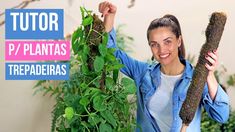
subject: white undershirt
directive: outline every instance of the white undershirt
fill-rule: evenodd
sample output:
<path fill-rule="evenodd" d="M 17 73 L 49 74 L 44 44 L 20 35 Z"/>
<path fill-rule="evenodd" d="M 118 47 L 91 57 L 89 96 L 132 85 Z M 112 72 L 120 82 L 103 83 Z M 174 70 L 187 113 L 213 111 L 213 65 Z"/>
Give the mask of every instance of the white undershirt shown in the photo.
<path fill-rule="evenodd" d="M 148 107 L 150 113 L 154 118 L 160 128 L 161 131 L 165 132 L 169 132 L 170 130 L 173 118 L 172 101 L 172 95 L 174 88 L 176 82 L 181 78 L 182 74 L 174 76 L 166 75 L 161 72 L 161 82 L 159 86 L 155 92 L 153 96 L 151 96 L 150 100 L 147 107 Z"/>

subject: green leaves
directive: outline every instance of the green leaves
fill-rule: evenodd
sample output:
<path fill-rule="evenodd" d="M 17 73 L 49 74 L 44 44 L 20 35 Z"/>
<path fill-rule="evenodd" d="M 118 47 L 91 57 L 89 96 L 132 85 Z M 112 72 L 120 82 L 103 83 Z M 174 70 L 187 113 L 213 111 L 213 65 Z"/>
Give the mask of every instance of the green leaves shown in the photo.
<path fill-rule="evenodd" d="M 111 65 L 109 65 L 107 69 L 111 71 L 114 70 L 118 70 L 122 68 L 123 67 L 125 66 L 123 64 L 115 63 Z"/>
<path fill-rule="evenodd" d="M 81 42 L 83 38 L 83 32 L 80 26 L 72 35 L 72 48 L 74 52 L 75 56 L 77 54 L 79 49 L 79 45 Z"/>
<path fill-rule="evenodd" d="M 81 58 L 83 62 L 83 63 L 87 61 L 88 57 L 87 59 L 87 54 L 83 52 L 81 54 Z"/>
<path fill-rule="evenodd" d="M 117 70 L 113 70 L 113 79 L 116 85 L 117 82 L 119 70 L 115 69 Z"/>
<path fill-rule="evenodd" d="M 104 111 L 106 108 L 105 103 L 104 105 L 105 98 L 101 95 L 96 95 L 98 96 L 94 97 L 93 102 L 93 106 L 95 110 L 100 111 Z"/>
<path fill-rule="evenodd" d="M 131 114 L 129 109 L 134 108 L 128 103 L 127 99 L 128 93 L 134 93 L 132 82 L 124 79 L 120 82 L 118 77 L 119 69 L 124 66 L 118 62 L 120 61 L 114 56 L 115 48 L 107 48 L 109 34 L 104 31 L 102 25 L 104 23 L 89 11 L 82 7 L 80 9 L 82 16 L 82 20 L 81 24 L 73 34 L 71 39 L 72 49 L 74 53 L 71 57 L 70 78 L 69 80 L 55 82 L 47 81 L 43 82 L 41 81 L 37 83 L 36 87 L 41 87 L 37 90 L 45 90 L 46 93 L 51 92 L 56 95 L 56 104 L 53 111 L 52 131 L 97 131 L 106 132 L 132 130 L 135 119 Z"/>
<path fill-rule="evenodd" d="M 85 96 L 86 97 L 82 97 L 80 101 L 78 102 L 85 107 L 89 104 L 89 99 Z"/>
<path fill-rule="evenodd" d="M 106 46 L 108 42 L 108 33 L 105 32 L 102 38 L 102 44 Z"/>
<path fill-rule="evenodd" d="M 234 75 L 230 75 L 228 81 L 227 79 L 227 84 L 230 86 L 234 86 L 235 84 L 235 73 Z"/>
<path fill-rule="evenodd" d="M 104 57 L 107 53 L 107 48 L 104 44 L 100 44 L 99 46 L 99 50 L 100 54 Z"/>
<path fill-rule="evenodd" d="M 82 24 L 84 26 L 86 26 L 92 24 L 93 20 L 93 17 L 90 15 L 88 16 L 87 17 L 83 19 Z"/>
<path fill-rule="evenodd" d="M 65 110 L 65 117 L 69 120 L 71 120 L 72 119 L 74 115 L 74 111 L 72 107 L 67 107 Z"/>
<path fill-rule="evenodd" d="M 86 62 L 88 58 L 89 57 L 87 57 L 90 51 L 89 47 L 87 45 L 83 45 L 82 48 L 83 48 L 80 56 L 81 56 L 83 63 L 86 64 L 83 62 Z"/>
<path fill-rule="evenodd" d="M 94 63 L 94 68 L 96 72 L 99 72 L 103 69 L 104 65 L 104 58 L 102 57 L 96 56 Z"/>
<path fill-rule="evenodd" d="M 81 68 L 82 68 L 82 73 L 86 75 L 89 73 L 88 66 L 87 68 L 86 64 L 83 64 Z"/>
<path fill-rule="evenodd" d="M 112 128 L 109 124 L 105 123 L 101 123 L 99 127 L 99 131 L 102 132 L 112 132 Z"/>
<path fill-rule="evenodd" d="M 125 86 L 124 92 L 125 92 L 129 94 L 134 94 L 136 92 L 136 88 L 134 82 L 131 80 L 127 78 L 122 78 L 121 82 L 123 86 Z"/>
<path fill-rule="evenodd" d="M 107 121 L 109 122 L 107 123 L 109 123 L 115 128 L 117 126 L 116 121 L 114 117 L 110 112 L 111 111 L 108 110 L 100 112 L 101 116 Z"/>
<path fill-rule="evenodd" d="M 114 86 L 114 80 L 110 77 L 106 77 L 105 83 L 106 85 L 106 89 L 107 87 L 110 91 Z"/>
<path fill-rule="evenodd" d="M 80 7 L 81 14 L 82 16 L 82 21 L 84 18 L 84 7 Z"/>
<path fill-rule="evenodd" d="M 91 115 L 90 117 L 89 115 L 88 122 L 93 126 L 95 126 L 96 125 L 103 120 L 100 116 L 96 115 Z"/>
<path fill-rule="evenodd" d="M 86 45 L 84 45 L 83 48 L 83 53 L 87 55 L 88 55 L 90 50 L 88 46 Z"/>

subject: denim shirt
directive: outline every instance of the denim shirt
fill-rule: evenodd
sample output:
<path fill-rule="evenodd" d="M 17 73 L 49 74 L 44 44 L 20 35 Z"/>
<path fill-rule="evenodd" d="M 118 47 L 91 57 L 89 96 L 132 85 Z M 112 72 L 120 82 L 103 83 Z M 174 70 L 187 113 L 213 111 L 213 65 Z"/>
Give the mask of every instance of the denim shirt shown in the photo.
<path fill-rule="evenodd" d="M 137 126 L 136 131 L 151 132 L 161 132 L 157 124 L 154 119 L 150 114 L 148 108 L 147 110 L 147 105 L 150 98 L 154 93 L 158 87 L 160 82 L 160 64 L 154 64 L 150 65 L 146 63 L 138 61 L 130 57 L 124 52 L 118 49 L 116 45 L 116 34 L 114 28 L 109 34 L 109 38 L 107 48 L 115 48 L 115 56 L 120 59 L 121 63 L 125 65 L 121 70 L 122 74 L 123 73 L 134 80 L 137 88 Z M 214 100 L 211 99 L 208 91 L 208 87 L 209 86 L 205 85 L 200 104 L 195 114 L 194 118 L 187 128 L 187 132 L 200 132 L 201 112 L 203 106 L 210 117 L 218 122 L 223 123 L 227 121 L 229 117 L 229 101 L 228 96 L 221 87 L 222 86 L 218 85 L 218 89 Z M 179 132 L 182 124 L 182 119 L 178 116 L 183 102 L 185 100 L 188 88 L 192 79 L 193 72 L 193 68 L 191 64 L 187 61 L 183 59 L 180 60 L 185 66 L 184 72 L 180 80 L 176 84 L 174 88 L 172 97 L 173 101 L 172 107 L 173 119 L 171 128 L 171 132 Z"/>

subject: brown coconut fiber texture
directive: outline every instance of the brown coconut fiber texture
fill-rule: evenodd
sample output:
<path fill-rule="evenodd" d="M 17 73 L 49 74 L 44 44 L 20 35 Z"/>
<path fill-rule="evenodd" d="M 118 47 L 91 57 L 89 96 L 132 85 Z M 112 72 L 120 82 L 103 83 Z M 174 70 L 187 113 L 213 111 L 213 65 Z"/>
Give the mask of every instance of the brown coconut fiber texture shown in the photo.
<path fill-rule="evenodd" d="M 102 44 L 102 36 L 99 35 L 99 33 L 102 34 L 106 31 L 105 30 L 104 24 L 99 18 L 96 14 L 93 14 L 93 29 L 96 31 L 91 31 L 91 32 L 88 39 L 87 43 L 90 49 L 90 53 L 88 59 L 88 66 L 89 70 L 94 70 L 93 65 L 95 57 L 96 56 L 100 53 L 99 52 L 98 47 L 101 42 Z M 88 34 L 90 29 L 90 25 L 89 25 L 85 27 L 85 32 L 87 36 Z"/>
<path fill-rule="evenodd" d="M 102 37 L 103 36 L 99 35 L 105 33 L 105 27 L 103 21 L 100 19 L 99 19 L 98 15 L 94 14 L 93 15 L 93 24 L 92 22 L 93 27 L 93 31 L 91 31 L 89 36 L 88 39 L 87 43 L 90 49 L 90 50 L 87 62 L 88 64 L 88 68 L 90 71 L 94 71 L 94 67 L 93 64 L 96 56 L 99 55 L 100 55 L 99 52 L 98 46 L 102 43 Z M 104 67 L 104 71 L 103 69 L 102 74 L 100 81 L 99 79 L 100 89 L 103 90 L 104 90 L 105 84 L 106 72 Z M 89 25 L 85 27 L 85 34 L 87 35 L 89 34 L 90 26 L 92 25 Z"/>
<path fill-rule="evenodd" d="M 218 47 L 224 28 L 226 21 L 227 16 L 223 13 L 214 12 L 210 17 L 210 21 L 207 27 L 206 32 L 206 41 L 204 45 L 203 45 L 201 49 L 199 58 L 197 63 L 193 74 L 192 81 L 187 92 L 187 95 L 185 100 L 181 108 L 180 112 L 180 116 L 184 124 L 188 126 L 193 119 L 196 111 L 201 100 L 202 93 L 205 85 L 208 74 L 208 71 L 206 67 L 205 68 L 205 63 L 211 64 L 205 59 L 205 55 L 210 51 L 216 50 Z"/>

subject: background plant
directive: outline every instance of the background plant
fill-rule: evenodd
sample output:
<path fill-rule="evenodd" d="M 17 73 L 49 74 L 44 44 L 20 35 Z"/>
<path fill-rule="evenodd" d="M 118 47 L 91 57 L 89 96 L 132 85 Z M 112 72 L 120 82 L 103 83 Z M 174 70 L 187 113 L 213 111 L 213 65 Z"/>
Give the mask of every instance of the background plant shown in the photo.
<path fill-rule="evenodd" d="M 119 70 L 124 66 L 115 58 L 114 53 L 115 49 L 111 48 L 107 48 L 108 34 L 104 32 L 104 27 L 102 22 L 96 15 L 82 7 L 81 6 L 82 24 L 72 35 L 72 44 L 73 54 L 70 60 L 70 79 L 66 81 L 52 81 L 46 80 L 38 81 L 35 87 L 36 89 L 36 93 L 41 90 L 45 94 L 50 93 L 56 99 L 56 103 L 52 112 L 52 120 L 51 131 L 64 131 L 68 132 L 87 131 L 102 131 L 100 132 L 109 131 L 134 131 L 135 127 L 135 117 L 133 114 L 131 109 L 136 108 L 135 103 L 128 101 L 127 97 L 131 94 L 134 94 L 136 90 L 133 81 L 125 77 L 119 78 Z M 120 36 L 119 41 L 124 43 L 127 36 Z"/>

